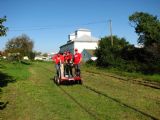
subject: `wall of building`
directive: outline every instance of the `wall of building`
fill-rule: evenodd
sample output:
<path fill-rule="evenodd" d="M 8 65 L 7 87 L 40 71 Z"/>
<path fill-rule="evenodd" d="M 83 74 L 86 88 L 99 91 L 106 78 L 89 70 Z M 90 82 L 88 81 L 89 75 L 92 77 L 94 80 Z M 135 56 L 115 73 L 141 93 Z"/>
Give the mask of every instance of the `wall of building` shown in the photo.
<path fill-rule="evenodd" d="M 80 53 L 84 50 L 82 49 L 91 49 L 95 50 L 98 46 L 97 42 L 75 42 L 74 46 L 74 50 L 76 48 L 78 48 L 78 50 Z"/>
<path fill-rule="evenodd" d="M 78 30 L 73 33 L 72 33 L 68 36 L 68 40 L 66 44 L 60 47 L 60 52 L 64 52 L 68 50 L 73 54 L 74 53 L 74 49 L 77 48 L 80 53 L 85 49 L 90 49 L 95 50 L 98 46 L 98 39 L 95 38 L 91 36 L 91 32 L 87 29 L 78 29 Z"/>
<path fill-rule="evenodd" d="M 74 49 L 77 48 L 80 53 L 85 49 L 93 49 L 94 50 L 98 47 L 97 42 L 90 42 L 84 41 L 86 42 L 80 42 L 77 41 L 73 42 L 70 44 L 63 46 L 60 48 L 60 52 L 64 52 L 68 50 L 72 53 L 74 53 Z"/>
<path fill-rule="evenodd" d="M 68 41 L 73 41 L 74 38 L 75 40 L 76 35 L 75 37 L 75 33 L 71 33 L 73 34 L 68 35 Z"/>
<path fill-rule="evenodd" d="M 91 36 L 91 32 L 89 31 L 77 30 L 76 33 L 75 33 L 77 38 L 78 38 L 85 35 L 90 36 Z"/>
<path fill-rule="evenodd" d="M 73 42 L 69 44 L 61 47 L 60 49 L 60 53 L 61 51 L 62 53 L 68 50 L 72 53 L 74 53 L 74 42 Z"/>

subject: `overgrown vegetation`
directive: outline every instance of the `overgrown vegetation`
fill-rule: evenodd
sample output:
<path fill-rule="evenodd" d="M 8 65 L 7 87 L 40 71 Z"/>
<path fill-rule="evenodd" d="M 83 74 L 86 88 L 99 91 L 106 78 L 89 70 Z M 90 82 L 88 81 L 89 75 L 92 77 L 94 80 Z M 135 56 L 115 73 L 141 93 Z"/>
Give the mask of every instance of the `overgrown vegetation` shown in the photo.
<path fill-rule="evenodd" d="M 110 40 L 110 36 L 101 39 L 95 53 L 98 58 L 97 61 L 97 65 L 103 67 L 107 67 L 116 68 L 124 71 L 133 72 L 140 72 L 150 74 L 156 73 L 160 73 L 160 33 L 159 35 L 160 29 L 160 22 L 156 16 L 153 16 L 147 13 L 137 12 L 135 13 L 129 17 L 129 19 L 131 23 L 135 27 L 135 31 L 138 35 L 139 36 L 138 43 L 142 45 L 142 47 L 138 48 L 137 48 L 130 44 L 123 38 L 118 38 L 117 36 L 113 36 L 114 41 L 114 45 L 112 47 Z"/>

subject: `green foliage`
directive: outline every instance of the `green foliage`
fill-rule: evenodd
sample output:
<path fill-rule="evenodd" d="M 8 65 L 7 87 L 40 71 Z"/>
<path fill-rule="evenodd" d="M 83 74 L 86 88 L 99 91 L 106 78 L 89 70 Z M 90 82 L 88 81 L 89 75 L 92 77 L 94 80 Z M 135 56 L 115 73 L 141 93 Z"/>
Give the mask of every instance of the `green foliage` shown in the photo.
<path fill-rule="evenodd" d="M 89 65 L 94 66 L 96 65 L 96 61 L 93 61 L 92 59 L 88 59 L 90 60 L 86 61 L 86 65 L 87 65 L 91 66 Z"/>
<path fill-rule="evenodd" d="M 22 34 L 24 35 L 19 36 L 15 38 L 13 38 L 7 42 L 5 51 L 8 53 L 10 53 L 11 56 L 15 55 L 14 54 L 18 55 L 19 59 L 21 59 L 25 56 L 29 56 L 31 59 L 33 55 L 32 52 L 32 50 L 34 45 L 33 41 L 26 35 Z"/>
<path fill-rule="evenodd" d="M 36 55 L 36 53 L 32 51 L 31 50 L 28 54 L 28 56 L 30 60 L 34 60 L 34 59 Z"/>
<path fill-rule="evenodd" d="M 34 51 L 35 55 L 35 56 L 39 56 L 42 55 L 42 52 Z"/>
<path fill-rule="evenodd" d="M 138 49 L 133 49 L 132 52 L 134 54 L 130 54 L 135 57 L 133 58 L 136 59 L 139 63 L 140 61 L 141 66 L 140 70 L 147 73 L 160 73 L 160 37 L 160 20 L 155 16 L 151 15 L 147 13 L 139 12 L 135 12 L 133 15 L 129 16 L 129 19 L 131 23 L 135 28 L 135 31 L 138 35 L 139 36 L 138 43 L 140 43 L 144 45 L 144 48 Z"/>
<path fill-rule="evenodd" d="M 8 53 L 8 55 L 7 60 L 12 61 L 20 61 L 22 59 L 19 53 Z"/>
<path fill-rule="evenodd" d="M 47 57 L 48 55 L 49 54 L 45 53 L 41 56 Z"/>
<path fill-rule="evenodd" d="M 8 28 L 3 25 L 4 21 L 5 23 L 7 19 L 5 15 L 3 18 L 0 18 L 0 36 L 5 36 L 8 29 Z"/>
<path fill-rule="evenodd" d="M 140 72 L 150 74 L 156 73 L 159 74 L 160 72 L 160 22 L 155 15 L 153 16 L 147 13 L 139 12 L 135 13 L 129 17 L 129 19 L 131 23 L 135 28 L 136 33 L 139 35 L 138 43 L 143 44 L 144 47 L 140 48 L 136 48 L 132 45 L 131 45 L 123 38 L 119 38 L 115 36 L 113 37 L 114 41 L 114 45 L 112 46 L 111 47 L 110 37 L 102 38 L 99 43 L 99 45 L 96 51 L 96 56 L 98 57 L 97 61 L 97 65 L 99 66 L 116 68 L 122 70 L 124 70 L 130 72 Z"/>
<path fill-rule="evenodd" d="M 126 38 L 118 38 L 117 36 L 113 36 L 114 44 L 115 45 L 111 46 L 110 38 L 109 36 L 104 38 L 103 38 L 100 40 L 98 48 L 97 48 L 95 53 L 98 58 L 97 60 L 97 64 L 100 66 L 107 67 L 107 66 L 111 66 L 115 67 L 121 65 L 119 64 L 125 62 L 120 58 L 121 52 L 121 51 L 124 47 L 129 46 L 129 43 L 124 39 Z"/>
<path fill-rule="evenodd" d="M 156 16 L 151 15 L 147 13 L 139 12 L 135 12 L 133 15 L 129 16 L 129 19 L 133 27 L 135 27 L 135 31 L 138 35 L 139 36 L 138 43 L 140 43 L 146 46 L 149 46 L 153 44 L 153 43 L 160 44 L 160 22 Z"/>

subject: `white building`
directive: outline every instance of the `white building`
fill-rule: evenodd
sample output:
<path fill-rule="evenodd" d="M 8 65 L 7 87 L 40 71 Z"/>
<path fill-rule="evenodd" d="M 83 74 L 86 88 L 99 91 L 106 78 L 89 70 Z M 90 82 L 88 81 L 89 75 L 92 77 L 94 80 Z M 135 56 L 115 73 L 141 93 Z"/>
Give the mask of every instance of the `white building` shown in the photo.
<path fill-rule="evenodd" d="M 93 37 L 91 36 L 91 32 L 87 29 L 79 29 L 77 30 L 73 33 L 69 35 L 68 34 L 68 39 L 67 43 L 61 46 L 60 47 L 60 52 L 63 52 L 68 50 L 72 53 L 74 53 L 74 49 L 77 48 L 80 53 L 85 49 L 95 50 L 98 46 L 98 38 Z"/>

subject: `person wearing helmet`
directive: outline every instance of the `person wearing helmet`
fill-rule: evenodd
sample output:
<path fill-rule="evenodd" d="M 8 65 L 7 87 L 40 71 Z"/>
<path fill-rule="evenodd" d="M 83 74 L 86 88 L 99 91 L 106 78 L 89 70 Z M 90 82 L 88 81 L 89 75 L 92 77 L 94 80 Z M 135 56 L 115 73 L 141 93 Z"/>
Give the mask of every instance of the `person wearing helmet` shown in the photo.
<path fill-rule="evenodd" d="M 75 71 L 76 76 L 80 76 L 80 64 L 82 60 L 82 56 L 80 52 L 79 54 L 77 47 L 75 50 L 75 51 L 73 63 L 74 63 Z"/>

